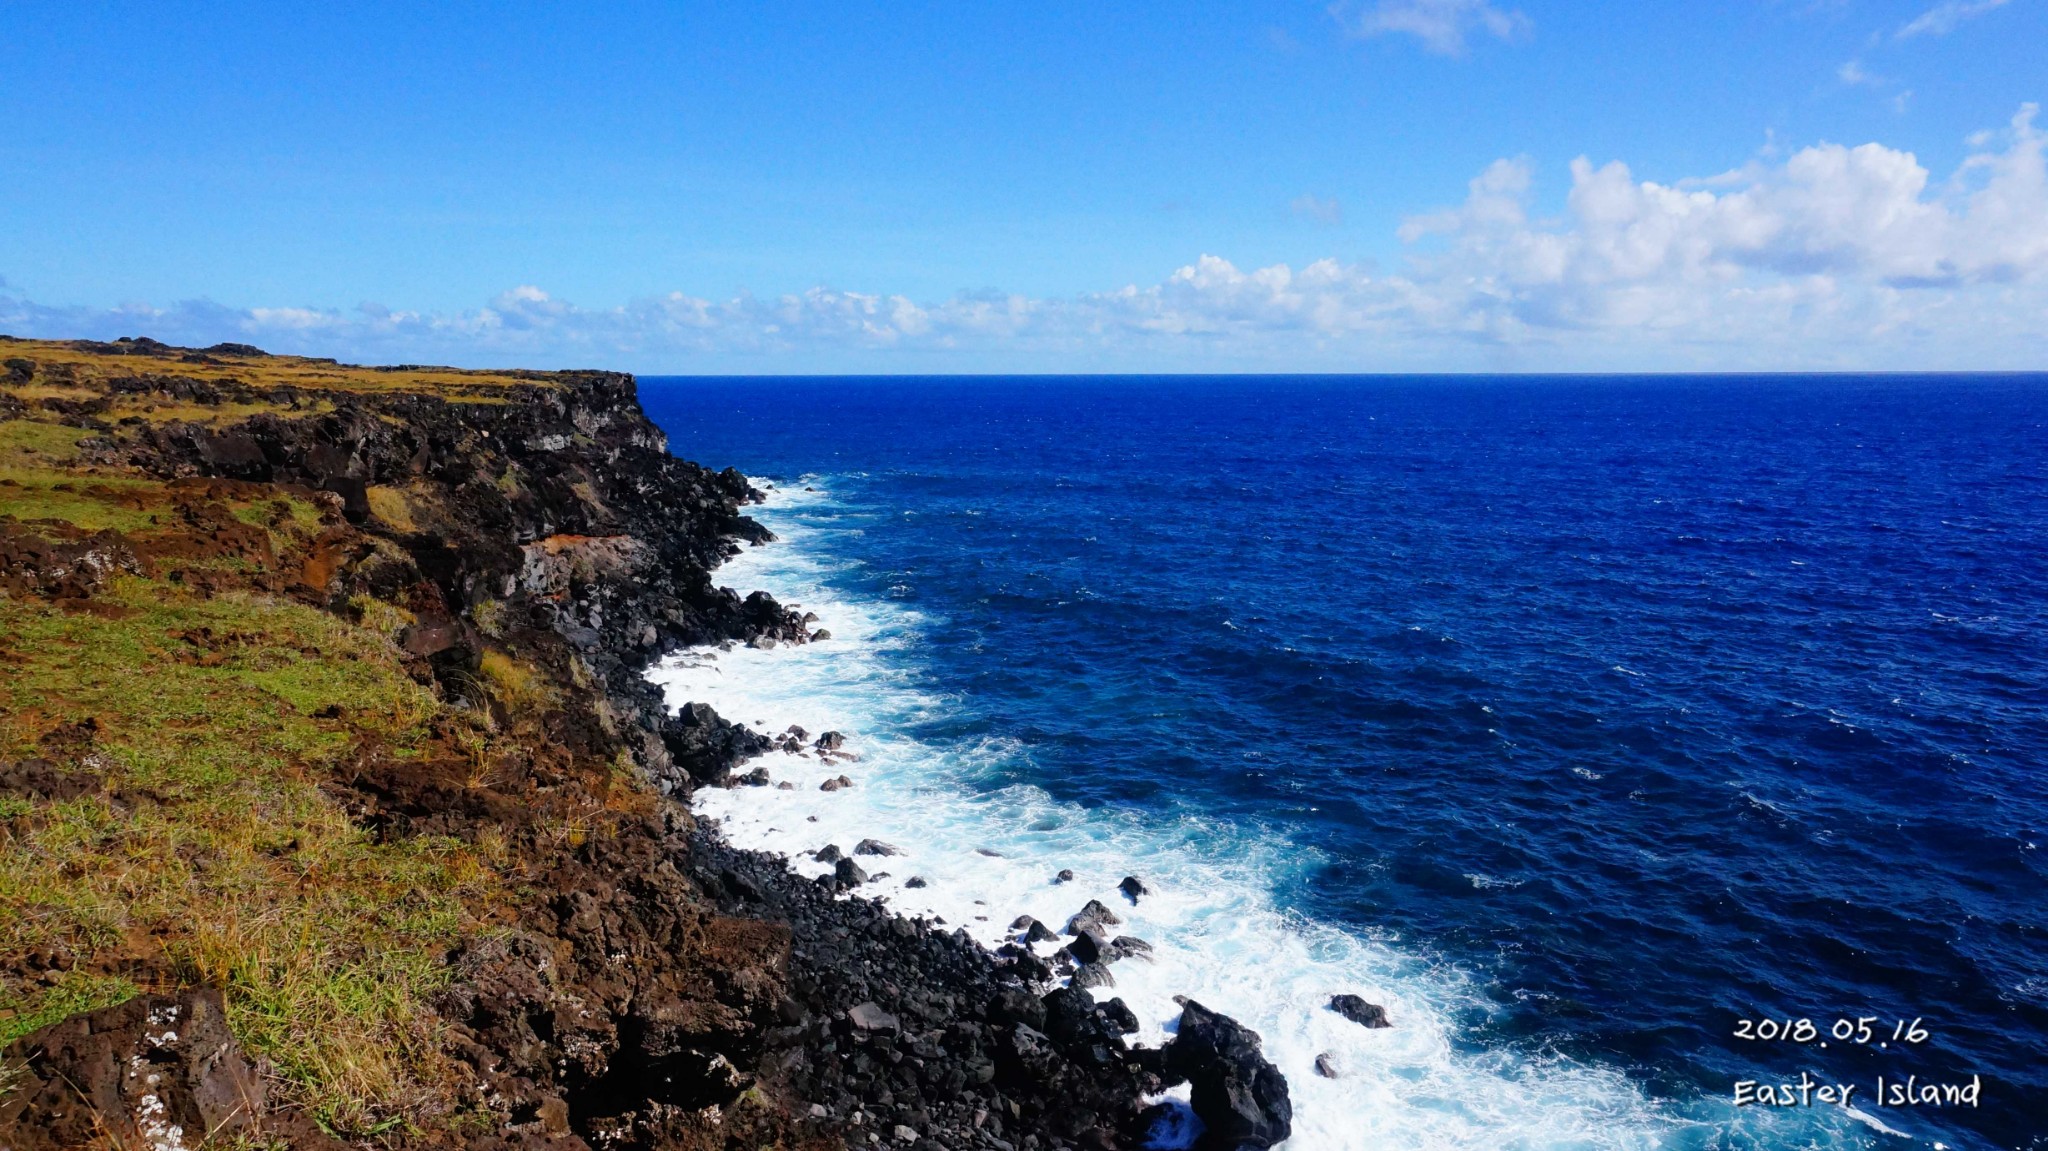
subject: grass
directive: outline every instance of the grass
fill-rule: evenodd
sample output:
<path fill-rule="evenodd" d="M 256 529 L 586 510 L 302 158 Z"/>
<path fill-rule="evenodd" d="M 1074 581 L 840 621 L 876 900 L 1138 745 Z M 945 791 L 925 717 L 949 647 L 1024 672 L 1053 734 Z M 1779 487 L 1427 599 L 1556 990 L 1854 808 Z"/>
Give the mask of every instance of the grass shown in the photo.
<path fill-rule="evenodd" d="M 12 803 L 0 843 L 0 957 L 68 951 L 85 971 L 133 952 L 141 939 L 185 979 L 224 987 L 233 1029 L 253 1051 L 269 1057 L 303 1104 L 336 1131 L 361 1131 L 415 1106 L 438 1081 L 439 1040 L 428 1000 L 448 978 L 443 957 L 498 886 L 494 869 L 479 851 L 451 840 L 417 837 L 378 843 L 316 784 L 365 737 L 418 745 L 441 704 L 403 672 L 398 654 L 382 636 L 308 607 L 243 592 L 203 599 L 167 584 L 130 578 L 101 598 L 129 612 L 117 619 L 16 600 L 0 600 L 0 652 L 11 672 L 0 684 L 0 757 L 26 757 L 53 726 L 90 717 L 100 725 L 88 763 L 100 773 L 105 792 L 59 803 Z M 134 988 L 81 975 L 48 989 L 16 981 L 0 988 L 0 1035 L 12 1038 L 78 1009 L 116 1001 Z M 207 635 L 225 659 L 211 666 L 188 660 L 191 634 Z M 312 716 L 335 702 L 347 704 L 351 727 Z"/>
<path fill-rule="evenodd" d="M 1 384 L 31 400 L 49 396 L 74 399 L 99 394 L 102 381 L 147 374 L 185 377 L 209 382 L 228 379 L 266 391 L 284 387 L 343 393 L 436 395 L 464 402 L 505 402 L 513 389 L 560 387 L 548 373 L 457 369 L 441 367 L 374 368 L 292 356 L 216 357 L 213 363 L 185 362 L 177 356 L 106 354 L 75 342 L 28 340 L 0 337 L 0 359 L 24 358 L 37 364 L 37 373 L 24 383 Z M 190 418 L 181 405 L 151 397 L 146 399 L 164 419 Z M 222 408 L 190 405 L 201 412 L 221 414 Z M 144 397 L 136 397 L 137 414 L 143 414 Z"/>
<path fill-rule="evenodd" d="M 45 521 L 68 524 L 89 532 L 107 529 L 140 532 L 159 525 L 149 505 L 162 502 L 166 486 L 157 482 L 119 477 L 86 476 L 40 468 L 0 466 L 0 516 L 11 516 L 23 522 Z"/>
<path fill-rule="evenodd" d="M 383 486 L 371 486 L 367 492 L 367 500 L 371 514 L 392 530 L 408 535 L 417 533 L 419 529 L 413 516 L 411 504 L 405 492 L 398 488 Z"/>
<path fill-rule="evenodd" d="M 91 430 L 32 420 L 11 420 L 0 424 L 0 467 L 24 465 L 44 465 L 76 459 L 80 453 L 79 442 L 96 434 Z"/>
<path fill-rule="evenodd" d="M 495 650 L 482 654 L 478 676 L 487 687 L 492 697 L 510 713 L 543 708 L 555 703 L 555 694 L 543 676 L 531 665 Z"/>
<path fill-rule="evenodd" d="M 524 721 L 561 701 L 542 670 L 500 650 L 485 654 L 474 681 L 506 714 L 503 732 L 488 712 L 450 705 L 414 680 L 398 640 L 415 618 L 399 604 L 358 593 L 338 615 L 263 590 L 281 586 L 256 547 L 195 547 L 221 533 L 222 514 L 265 532 L 285 568 L 328 523 L 318 505 L 273 487 L 152 479 L 89 451 L 95 441 L 132 442 L 134 421 L 221 424 L 265 410 L 296 419 L 327 411 L 346 394 L 425 394 L 464 404 L 502 404 L 562 383 L 550 374 L 361 368 L 284 356 L 187 363 L 174 356 L 110 355 L 79 344 L 0 338 L 0 361 L 31 360 L 32 372 L 0 371 L 0 392 L 21 402 L 22 417 L 0 420 L 0 526 L 62 538 L 110 529 L 158 560 L 152 575 L 115 575 L 81 607 L 0 591 L 0 762 L 44 755 L 93 778 L 88 793 L 60 801 L 0 791 L 0 1043 L 146 990 L 196 983 L 222 987 L 232 1030 L 280 1076 L 276 1093 L 345 1137 L 363 1137 L 453 1114 L 443 1037 L 431 1003 L 450 978 L 446 954 L 503 919 L 514 899 L 506 871 L 519 865 L 504 831 L 485 827 L 471 843 L 447 837 L 372 833 L 351 817 L 338 786 L 365 756 L 449 768 L 473 783 L 484 778 Z M 210 404 L 114 391 L 109 382 L 141 374 L 299 390 L 286 400 Z M 424 492 L 372 487 L 370 527 L 387 535 L 417 533 L 435 512 Z M 106 401 L 97 430 L 68 426 L 44 402 Z M 563 845 L 578 843 L 605 811 L 549 815 Z M 88 745 L 53 747 L 48 739 L 85 719 L 97 725 Z M 503 633 L 503 604 L 476 613 L 488 634 Z M 632 786 L 604 788 L 603 806 L 629 803 Z M 397 546 L 372 532 L 357 541 L 387 553 Z M 616 783 L 637 780 L 629 764 L 612 765 Z"/>
<path fill-rule="evenodd" d="M 18 994 L 11 1014 L 0 1015 L 0 1046 L 5 1046 L 24 1035 L 61 1021 L 76 1013 L 116 1005 L 138 994 L 138 987 L 124 978 L 68 971 L 60 975 L 56 982 L 40 991 L 28 990 Z"/>

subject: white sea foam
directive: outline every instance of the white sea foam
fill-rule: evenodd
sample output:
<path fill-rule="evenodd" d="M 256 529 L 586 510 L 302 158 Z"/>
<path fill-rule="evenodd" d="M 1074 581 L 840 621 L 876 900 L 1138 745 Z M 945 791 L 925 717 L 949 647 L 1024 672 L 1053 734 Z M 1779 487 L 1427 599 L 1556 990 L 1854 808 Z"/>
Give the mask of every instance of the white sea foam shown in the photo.
<path fill-rule="evenodd" d="M 759 587 L 817 613 L 834 638 L 805 646 L 692 652 L 668 660 L 653 673 L 671 705 L 706 701 L 728 719 L 778 733 L 790 725 L 843 732 L 857 763 L 773 753 L 757 762 L 794 786 L 701 790 L 696 803 L 737 846 L 781 853 L 805 876 L 830 871 L 807 855 L 830 843 L 848 852 L 865 837 L 899 846 L 904 855 L 860 859 L 866 871 L 888 873 L 860 889 L 903 913 L 940 917 L 993 947 L 1018 915 L 1033 915 L 1056 930 L 1091 897 L 1117 909 L 1123 933 L 1149 940 L 1156 952 L 1114 964 L 1114 989 L 1144 1024 L 1137 1041 L 1156 1046 L 1179 1011 L 1172 996 L 1189 995 L 1255 1029 L 1289 1083 L 1296 1117 L 1288 1151 L 1365 1151 L 1851 1147 L 1868 1142 L 1811 1118 L 1658 1103 L 1615 1069 L 1462 1043 L 1463 1021 L 1490 1009 L 1463 972 L 1404 952 L 1399 943 L 1300 917 L 1276 905 L 1272 892 L 1304 861 L 1284 840 L 1200 816 L 1076 806 L 1028 786 L 999 786 L 990 771 L 1027 753 L 999 736 L 956 745 L 922 741 L 911 732 L 959 703 L 921 681 L 918 656 L 923 617 L 890 598 L 860 599 L 834 590 L 833 539 L 864 521 L 836 514 L 830 494 L 785 485 L 758 514 L 782 539 L 747 551 L 719 571 L 719 583 L 745 591 Z M 1369 1031 L 1326 1009 L 1332 994 L 1353 992 L 1385 1007 L 1394 1027 Z M 1116 889 L 1125 874 L 1138 874 L 1154 891 L 1133 907 Z M 1313 1067 L 1323 1052 L 1332 1054 L 1343 1078 L 1321 1079 Z M 856 780 L 853 788 L 825 793 L 818 785 L 843 773 Z M 1070 884 L 1051 882 L 1062 867 L 1076 873 Z M 929 886 L 905 887 L 914 874 Z"/>

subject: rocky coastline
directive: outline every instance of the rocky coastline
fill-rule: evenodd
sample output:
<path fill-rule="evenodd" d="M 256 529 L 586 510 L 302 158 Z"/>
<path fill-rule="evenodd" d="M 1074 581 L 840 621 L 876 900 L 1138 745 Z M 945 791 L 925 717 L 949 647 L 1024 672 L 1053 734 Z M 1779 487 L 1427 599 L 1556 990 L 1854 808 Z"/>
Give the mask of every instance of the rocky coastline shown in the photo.
<path fill-rule="evenodd" d="M 859 896 L 863 862 L 850 855 L 818 882 L 797 876 L 781 858 L 734 849 L 688 811 L 695 789 L 761 782 L 741 769 L 777 743 L 695 704 L 671 713 L 645 671 L 665 655 L 709 644 L 806 644 L 824 624 L 766 595 L 717 587 L 717 565 L 771 535 L 743 512 L 759 495 L 742 476 L 681 461 L 639 407 L 633 378 L 611 373 L 499 373 L 488 395 L 460 379 L 415 385 L 406 367 L 345 387 L 323 384 L 319 361 L 284 361 L 236 344 L 200 350 L 130 341 L 63 345 L 65 354 L 1 345 L 15 389 L 0 392 L 0 417 L 49 419 L 80 431 L 78 467 L 93 475 L 144 475 L 171 493 L 178 531 L 92 531 L 0 518 L 0 580 L 9 595 L 86 611 L 123 572 L 290 599 L 365 626 L 383 619 L 409 673 L 454 711 L 476 715 L 498 739 L 478 754 L 452 725 L 411 749 L 357 733 L 346 768 L 320 785 L 382 843 L 423 836 L 494 845 L 511 898 L 446 953 L 447 979 L 433 1001 L 445 1084 L 438 1098 L 374 1134 L 325 1129 L 276 1092 L 266 1060 L 242 1049 L 218 988 L 136 951 L 119 959 L 143 994 L 45 1026 L 6 1048 L 0 1143 L 10 1151 L 92 1145 L 108 1131 L 156 1146 L 244 1145 L 535 1148 L 903 1147 L 1045 1151 L 1136 1147 L 1186 1113 L 1146 1103 L 1174 1084 L 1190 1083 L 1203 1149 L 1274 1146 L 1289 1134 L 1288 1088 L 1249 1030 L 1191 1000 L 1163 1049 L 1133 1047 L 1130 1010 L 1088 989 L 1110 962 L 1142 960 L 1143 941 L 1118 938 L 1093 906 L 1062 927 L 1018 920 L 1015 942 L 995 950 Z M 209 509 L 277 495 L 319 508 L 318 526 L 284 551 Z M 0 765 L 0 786 L 35 800 L 91 772 L 90 738 L 76 750 Z M 135 399 L 244 415 L 172 420 L 120 414 Z M 807 750 L 833 752 L 837 733 L 803 734 Z M 336 700 L 322 720 L 347 725 L 350 701 Z M 112 369 L 66 369 L 70 352 Z"/>

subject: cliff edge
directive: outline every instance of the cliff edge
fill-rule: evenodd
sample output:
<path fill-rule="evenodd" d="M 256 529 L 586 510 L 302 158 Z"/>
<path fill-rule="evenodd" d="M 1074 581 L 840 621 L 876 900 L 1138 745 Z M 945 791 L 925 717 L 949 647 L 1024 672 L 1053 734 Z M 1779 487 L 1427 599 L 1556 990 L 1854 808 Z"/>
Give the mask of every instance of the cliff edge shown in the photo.
<path fill-rule="evenodd" d="M 1245 1043 L 1131 1048 L 1129 1011 L 1066 987 L 1023 949 L 998 952 L 793 875 L 779 859 L 734 851 L 687 812 L 693 788 L 731 785 L 733 768 L 767 741 L 697 705 L 671 716 L 643 672 L 666 652 L 715 642 L 806 643 L 810 623 L 794 606 L 716 586 L 718 563 L 769 534 L 743 513 L 756 494 L 743 477 L 675 459 L 624 375 L 355 367 L 225 345 L 195 351 L 146 341 L 0 340 L 0 859 L 0 1148 L 270 1146 L 709 1148 L 904 1146 L 998 1149 L 1137 1146 L 1155 1121 L 1142 1098 L 1186 1079 L 1219 1138 L 1263 1147 L 1286 1137 L 1285 1086 Z"/>

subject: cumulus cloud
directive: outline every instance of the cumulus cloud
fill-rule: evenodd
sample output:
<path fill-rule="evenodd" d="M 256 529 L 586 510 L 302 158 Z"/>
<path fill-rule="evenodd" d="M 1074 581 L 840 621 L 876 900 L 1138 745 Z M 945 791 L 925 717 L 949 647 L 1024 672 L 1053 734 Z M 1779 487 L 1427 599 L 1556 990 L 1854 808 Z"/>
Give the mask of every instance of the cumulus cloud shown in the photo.
<path fill-rule="evenodd" d="M 1622 163 L 1574 160 L 1561 214 L 1537 213 L 1537 168 L 1525 159 L 1500 159 L 1472 180 L 1461 203 L 1408 219 L 1399 232 L 1409 254 L 1391 271 L 1333 260 L 1249 269 L 1207 253 L 1155 283 L 1051 299 L 983 291 L 936 301 L 825 288 L 768 298 L 707 299 L 676 292 L 608 308 L 584 308 L 523 285 L 467 312 L 226 307 L 204 301 L 163 308 L 50 308 L 0 294 L 0 331 L 58 336 L 144 334 L 182 344 L 237 340 L 297 352 L 375 360 L 618 366 L 646 370 L 1061 370 L 1477 368 L 2041 368 L 2048 362 L 2048 141 L 2028 104 L 2001 131 L 1972 139 L 1973 154 L 1939 180 L 1911 154 L 1881 145 L 1818 144 L 1709 178 L 1664 183 L 1639 179 Z"/>
<path fill-rule="evenodd" d="M 1371 9 L 1347 22 L 1358 35 L 1370 36 L 1401 34 L 1416 36 L 1429 51 L 1450 57 L 1464 54 L 1469 37 L 1477 32 L 1508 41 L 1528 35 L 1533 29 L 1533 22 L 1520 10 L 1499 8 L 1486 0 L 1381 0 Z"/>
<path fill-rule="evenodd" d="M 1923 35 L 1945 36 L 1964 22 L 2004 6 L 2010 0 L 1945 0 L 1897 30 L 1894 38 L 1901 40 Z"/>

